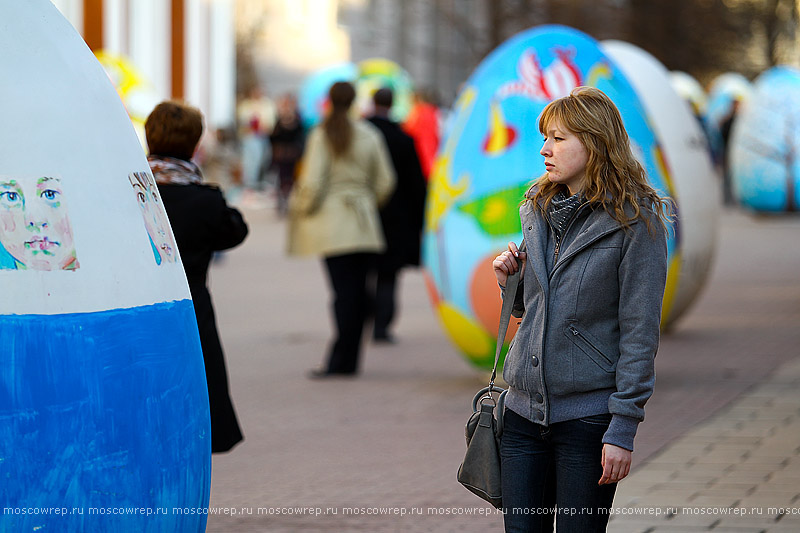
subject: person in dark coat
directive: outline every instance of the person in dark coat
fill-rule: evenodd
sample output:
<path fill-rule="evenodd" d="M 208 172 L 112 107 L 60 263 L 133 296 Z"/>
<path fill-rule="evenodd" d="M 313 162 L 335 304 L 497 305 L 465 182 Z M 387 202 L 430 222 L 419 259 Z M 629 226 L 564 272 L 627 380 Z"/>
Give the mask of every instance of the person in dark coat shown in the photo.
<path fill-rule="evenodd" d="M 406 266 L 418 266 L 420 262 L 420 249 L 426 191 L 426 183 L 412 137 L 405 133 L 398 124 L 388 117 L 393 101 L 392 89 L 383 88 L 376 91 L 373 97 L 374 113 L 368 120 L 380 130 L 386 142 L 397 177 L 395 192 L 379 212 L 387 245 L 386 251 L 377 257 L 375 271 L 376 282 L 374 298 L 374 340 L 378 342 L 394 342 L 389 329 L 396 314 L 396 290 L 399 271 Z"/>
<path fill-rule="evenodd" d="M 739 99 L 734 99 L 731 103 L 730 110 L 720 124 L 720 133 L 723 141 L 722 158 L 722 178 L 723 200 L 725 206 L 732 205 L 735 203 L 732 190 L 731 177 L 731 170 L 729 162 L 729 141 L 734 122 L 738 114 L 740 103 Z"/>
<path fill-rule="evenodd" d="M 150 154 L 148 160 L 172 228 L 186 275 L 194 305 L 204 359 L 210 407 L 212 453 L 226 452 L 244 439 L 229 395 L 228 378 L 223 352 L 217 330 L 211 297 L 206 282 L 209 265 L 214 252 L 231 248 L 241 243 L 248 233 L 248 228 L 239 211 L 228 206 L 219 188 L 203 184 L 200 170 L 191 160 L 203 129 L 201 112 L 180 102 L 161 102 L 150 114 L 145 125 L 146 136 Z"/>
<path fill-rule="evenodd" d="M 270 137 L 270 141 L 272 145 L 272 164 L 278 173 L 278 210 L 281 215 L 286 215 L 288 208 L 288 199 L 295 177 L 297 165 L 303 153 L 305 134 L 295 98 L 292 94 L 286 94 L 279 100 L 278 105 L 277 121 Z"/>

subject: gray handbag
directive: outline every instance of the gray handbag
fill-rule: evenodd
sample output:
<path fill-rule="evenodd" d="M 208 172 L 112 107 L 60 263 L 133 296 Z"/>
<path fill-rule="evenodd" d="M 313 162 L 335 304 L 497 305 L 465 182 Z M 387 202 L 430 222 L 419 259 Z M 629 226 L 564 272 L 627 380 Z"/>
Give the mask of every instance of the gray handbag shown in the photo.
<path fill-rule="evenodd" d="M 503 302 L 498 332 L 495 361 L 488 386 L 478 391 L 472 401 L 473 412 L 468 421 L 465 429 L 467 446 L 465 458 L 458 471 L 457 479 L 467 489 L 499 509 L 502 505 L 501 480 L 501 464 L 499 448 L 503 427 L 503 416 L 504 400 L 507 390 L 494 386 L 498 362 L 509 323 L 520 278 L 521 268 L 507 279 L 505 297 Z M 525 241 L 519 247 L 520 252 L 525 252 Z M 494 392 L 499 394 L 497 400 L 493 397 Z M 495 417 L 495 407 L 499 415 Z"/>

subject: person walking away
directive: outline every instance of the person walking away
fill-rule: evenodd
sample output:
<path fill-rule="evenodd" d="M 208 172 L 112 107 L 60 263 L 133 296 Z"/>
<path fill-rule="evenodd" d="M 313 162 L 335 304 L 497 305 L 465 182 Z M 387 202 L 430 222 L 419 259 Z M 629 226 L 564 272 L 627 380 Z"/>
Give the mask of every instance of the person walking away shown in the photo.
<path fill-rule="evenodd" d="M 207 286 L 207 274 L 213 252 L 229 249 L 241 243 L 248 233 L 248 228 L 239 211 L 227 205 L 220 190 L 202 183 L 203 178 L 199 169 L 191 160 L 203 130 L 203 117 L 199 110 L 178 102 L 171 101 L 158 104 L 145 121 L 145 130 L 149 153 L 148 161 L 154 176 L 174 234 L 193 300 L 204 360 L 210 407 L 212 453 L 227 452 L 244 439 L 229 393 L 228 377 L 224 357 L 217 329 L 211 296 Z"/>
<path fill-rule="evenodd" d="M 271 160 L 271 148 L 268 138 L 274 126 L 276 113 L 274 104 L 257 85 L 251 89 L 246 97 L 239 104 L 237 108 L 237 116 L 241 149 L 242 173 L 243 188 L 241 201 L 242 205 L 248 205 L 257 206 L 259 202 L 258 197 L 262 170 L 269 167 Z"/>
<path fill-rule="evenodd" d="M 329 90 L 330 111 L 320 126 L 315 127 L 310 133 L 299 178 L 290 196 L 288 252 L 296 256 L 318 255 L 323 258 L 333 295 L 333 311 L 335 322 L 335 338 L 330 348 L 325 366 L 311 372 L 310 377 L 325 377 L 339 375 L 354 375 L 358 371 L 363 327 L 367 316 L 367 274 L 375 254 L 385 250 L 385 241 L 381 229 L 378 211 L 380 205 L 387 201 L 394 187 L 395 178 L 385 145 L 379 133 L 367 122 L 350 118 L 349 111 L 356 95 L 353 84 L 337 81 Z"/>
<path fill-rule="evenodd" d="M 373 339 L 378 342 L 394 342 L 394 338 L 389 329 L 396 314 L 396 292 L 398 274 L 404 266 L 418 266 L 420 262 L 420 250 L 426 191 L 426 182 L 422 172 L 413 139 L 402 130 L 400 125 L 390 119 L 389 115 L 393 102 L 393 94 L 390 88 L 381 88 L 373 94 L 374 114 L 367 119 L 381 132 L 388 148 L 397 180 L 396 187 L 390 199 L 379 211 L 387 247 L 385 251 L 377 256 L 375 267 L 375 287 L 373 301 Z"/>
<path fill-rule="evenodd" d="M 523 318 L 504 363 L 504 378 L 510 387 L 505 401 L 504 430 L 500 445 L 504 517 L 506 532 L 552 532 L 554 517 L 558 532 L 605 532 L 617 483 L 629 474 L 635 434 L 654 386 L 654 361 L 659 341 L 659 326 L 667 269 L 667 228 L 672 218 L 671 202 L 647 184 L 645 171 L 632 154 L 628 136 L 617 108 L 605 94 L 595 88 L 577 87 L 570 95 L 546 105 L 537 124 L 545 139 L 541 151 L 546 171 L 528 190 L 519 211 L 528 254 L 521 253 L 513 242 L 492 263 L 501 290 L 510 274 L 522 268 L 522 282 L 516 295 L 502 295 L 514 299 L 514 316 Z"/>
<path fill-rule="evenodd" d="M 720 133 L 723 145 L 722 150 L 722 168 L 721 172 L 722 180 L 722 192 L 723 204 L 728 207 L 735 204 L 732 188 L 732 184 L 731 167 L 729 161 L 729 156 L 730 136 L 741 105 L 739 99 L 734 99 L 731 103 L 730 110 L 720 124 Z"/>
<path fill-rule="evenodd" d="M 288 199 L 295 177 L 297 164 L 302 156 L 305 138 L 305 134 L 295 98 L 293 94 L 285 94 L 278 102 L 278 114 L 275 126 L 270 137 L 272 148 L 272 164 L 276 168 L 278 176 L 277 201 L 278 210 L 280 215 L 285 215 L 288 208 Z"/>

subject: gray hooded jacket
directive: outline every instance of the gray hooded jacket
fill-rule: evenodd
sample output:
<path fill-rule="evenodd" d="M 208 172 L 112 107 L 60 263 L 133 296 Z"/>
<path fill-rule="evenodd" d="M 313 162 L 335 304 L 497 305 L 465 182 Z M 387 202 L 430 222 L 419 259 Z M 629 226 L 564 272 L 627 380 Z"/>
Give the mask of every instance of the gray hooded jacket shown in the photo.
<path fill-rule="evenodd" d="M 644 419 L 644 406 L 652 393 L 655 379 L 654 360 L 658 346 L 661 308 L 667 274 L 667 249 L 666 236 L 656 216 L 648 211 L 652 234 L 641 219 L 634 220 L 626 230 L 601 207 L 583 206 L 565 235 L 555 262 L 555 250 L 548 223 L 542 214 L 528 200 L 520 208 L 524 239 L 527 243 L 528 263 L 515 298 L 514 316 L 523 318 L 506 358 L 503 375 L 510 387 L 506 400 L 507 407 L 530 420 L 543 425 L 610 412 L 613 418 L 602 441 L 631 450 L 638 423 Z"/>

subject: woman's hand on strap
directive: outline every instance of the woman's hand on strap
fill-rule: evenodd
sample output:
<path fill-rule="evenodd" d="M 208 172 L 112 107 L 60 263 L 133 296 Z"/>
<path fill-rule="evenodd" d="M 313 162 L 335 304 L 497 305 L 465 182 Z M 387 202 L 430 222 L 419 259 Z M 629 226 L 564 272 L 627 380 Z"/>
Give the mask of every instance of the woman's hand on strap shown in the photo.
<path fill-rule="evenodd" d="M 524 271 L 527 255 L 525 252 L 519 252 L 517 245 L 513 242 L 508 242 L 508 249 L 496 257 L 493 262 L 493 267 L 495 275 L 500 286 L 505 287 L 508 277 L 516 272 L 521 268 L 523 273 Z"/>
<path fill-rule="evenodd" d="M 626 449 L 607 443 L 603 444 L 602 453 L 601 464 L 603 468 L 603 473 L 598 483 L 600 485 L 616 483 L 626 477 L 630 471 L 632 452 Z"/>

